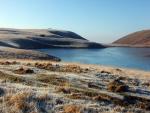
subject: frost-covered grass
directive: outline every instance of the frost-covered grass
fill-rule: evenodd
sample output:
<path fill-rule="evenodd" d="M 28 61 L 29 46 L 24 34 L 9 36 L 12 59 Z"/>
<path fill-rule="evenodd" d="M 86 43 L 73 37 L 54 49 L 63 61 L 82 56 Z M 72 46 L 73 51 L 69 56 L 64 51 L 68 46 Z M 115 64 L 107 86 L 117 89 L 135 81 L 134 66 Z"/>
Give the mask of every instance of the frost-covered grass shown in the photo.
<path fill-rule="evenodd" d="M 150 85 L 149 83 L 150 77 L 146 76 L 150 73 L 148 72 L 137 71 L 122 69 L 110 68 L 102 67 L 86 65 L 61 63 L 44 61 L 19 60 L 15 61 L 0 61 L 0 113 L 88 113 L 111 112 L 117 113 L 120 112 L 150 112 Z M 140 77 L 138 76 L 142 76 L 142 72 L 145 78 Z"/>

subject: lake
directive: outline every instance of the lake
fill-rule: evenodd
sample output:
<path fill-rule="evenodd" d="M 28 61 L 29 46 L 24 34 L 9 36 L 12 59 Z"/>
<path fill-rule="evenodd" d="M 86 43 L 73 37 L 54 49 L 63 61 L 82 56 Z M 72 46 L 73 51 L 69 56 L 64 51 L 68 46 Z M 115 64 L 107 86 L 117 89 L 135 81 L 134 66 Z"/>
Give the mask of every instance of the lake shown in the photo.
<path fill-rule="evenodd" d="M 117 67 L 130 68 L 143 70 L 150 71 L 150 48 L 136 48 L 114 47 L 110 47 L 112 48 L 98 49 L 40 49 L 40 51 L 59 57 L 63 60 L 62 61 L 72 62 L 76 62 L 88 64 L 96 64 L 108 66 L 113 66 Z"/>

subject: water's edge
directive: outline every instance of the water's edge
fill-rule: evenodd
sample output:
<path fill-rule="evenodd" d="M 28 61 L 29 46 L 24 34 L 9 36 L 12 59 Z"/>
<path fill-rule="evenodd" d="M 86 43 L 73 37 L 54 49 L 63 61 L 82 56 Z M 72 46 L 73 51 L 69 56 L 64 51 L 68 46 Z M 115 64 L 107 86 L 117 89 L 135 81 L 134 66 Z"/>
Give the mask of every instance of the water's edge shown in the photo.
<path fill-rule="evenodd" d="M 47 54 L 56 56 L 62 59 L 62 61 L 69 62 L 76 62 L 86 64 L 92 64 L 108 66 L 115 67 L 127 68 L 132 69 L 130 68 L 134 69 L 148 71 L 150 71 L 150 49 L 148 48 L 133 48 L 115 47 L 111 47 L 113 48 L 97 49 L 40 49 L 38 50 L 46 53 L 48 53 Z"/>

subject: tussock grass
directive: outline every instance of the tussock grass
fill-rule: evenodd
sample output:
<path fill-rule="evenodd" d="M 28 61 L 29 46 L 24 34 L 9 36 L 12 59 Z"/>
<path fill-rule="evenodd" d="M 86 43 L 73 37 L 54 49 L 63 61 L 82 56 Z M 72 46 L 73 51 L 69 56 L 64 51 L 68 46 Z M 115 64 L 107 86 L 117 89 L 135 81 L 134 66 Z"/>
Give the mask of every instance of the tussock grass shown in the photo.
<path fill-rule="evenodd" d="M 29 68 L 25 68 L 21 67 L 19 69 L 15 70 L 14 69 L 14 73 L 19 74 L 33 74 L 34 72 L 35 71 Z"/>
<path fill-rule="evenodd" d="M 19 110 L 23 111 L 23 112 L 28 110 L 29 108 L 27 101 L 27 98 L 29 98 L 30 94 L 25 92 L 24 93 L 20 93 L 13 95 L 9 97 L 7 97 L 7 101 L 8 99 L 7 104 L 8 106 L 12 106 Z"/>
<path fill-rule="evenodd" d="M 59 76 L 55 74 L 49 74 L 51 75 L 44 74 L 40 74 L 42 75 L 37 75 L 36 80 L 41 82 L 54 85 L 61 86 L 65 86 L 69 81 L 65 78 Z"/>
<path fill-rule="evenodd" d="M 0 79 L 3 79 L 5 81 L 9 81 L 15 83 L 21 83 L 26 82 L 26 81 L 24 77 L 14 76 L 16 75 L 11 75 L 4 73 L 0 71 Z"/>
<path fill-rule="evenodd" d="M 0 65 L 14 65 L 19 63 L 15 61 L 13 61 L 9 62 L 11 61 L 0 61 Z"/>
<path fill-rule="evenodd" d="M 47 69 L 47 70 L 52 68 L 52 64 L 50 63 L 41 63 L 37 62 L 33 65 L 36 67 L 42 69 Z"/>
<path fill-rule="evenodd" d="M 71 93 L 71 89 L 70 88 L 62 87 L 57 87 L 56 90 L 56 92 L 63 92 L 65 94 L 70 94 Z"/>
<path fill-rule="evenodd" d="M 4 84 L 4 82 L 7 83 L 7 82 L 14 83 L 19 83 L 30 86 L 38 85 L 39 86 L 43 86 L 43 84 L 41 84 L 37 82 L 26 78 L 21 76 L 7 74 L 3 72 L 0 71 L 0 79 L 2 79 Z M 44 85 L 44 86 L 45 86 L 46 85 Z"/>
<path fill-rule="evenodd" d="M 132 86 L 128 91 L 128 85 L 130 85 L 130 81 L 135 79 L 133 78 L 130 80 L 128 77 L 119 75 L 117 76 L 111 76 L 112 71 L 106 68 L 107 69 L 94 70 L 94 67 L 91 67 L 92 72 L 89 72 L 90 67 L 82 67 L 82 65 L 70 64 L 64 64 L 64 65 L 60 63 L 36 61 L 32 62 L 28 61 L 23 61 L 23 63 L 19 62 L 20 65 L 8 65 L 12 63 L 5 62 L 7 63 L 4 69 L 2 65 L 6 63 L 2 63 L 1 68 L 5 70 L 0 72 L 0 79 L 2 79 L 1 83 L 4 88 L 0 88 L 0 113 L 45 113 L 54 112 L 58 112 L 62 111 L 62 113 L 83 113 L 89 110 L 89 112 L 94 112 L 90 109 L 96 109 L 99 113 L 102 109 L 105 113 L 106 109 L 112 109 L 107 111 L 109 112 L 113 109 L 109 106 L 119 107 L 125 109 L 130 109 L 126 111 L 132 111 L 134 108 L 143 111 L 150 110 L 150 103 L 148 99 L 143 94 L 141 98 L 135 95 L 128 95 L 125 93 L 131 93 L 136 94 L 137 92 L 132 89 Z M 139 86 L 149 86 L 149 84 L 144 81 L 139 81 Z M 32 74 L 32 69 L 37 72 L 32 76 L 18 76 L 24 74 L 28 74 L 28 75 Z M 104 76 L 98 76 L 100 77 L 94 76 L 98 73 L 104 74 L 107 81 L 103 82 Z M 17 69 L 15 74 L 11 71 L 15 69 L 13 68 Z M 103 103 L 107 106 L 102 106 L 98 103 Z M 120 112 L 124 111 L 121 108 Z M 114 70 L 119 72 L 121 70 Z M 55 72 L 57 74 L 51 74 Z M 18 84 L 12 84 L 16 82 Z M 146 92 L 148 95 L 148 90 Z"/>
<path fill-rule="evenodd" d="M 108 84 L 108 88 L 106 88 L 110 91 L 115 92 L 124 92 L 128 91 L 128 89 L 129 87 L 119 80 L 117 80 L 119 79 L 115 80 Z"/>
<path fill-rule="evenodd" d="M 1 97 L 0 100 L 5 100 L 4 101 L 0 101 L 2 102 L 0 104 L 4 105 L 2 110 L 1 111 L 2 113 L 6 113 L 6 111 L 9 111 L 9 113 L 42 113 L 43 111 L 46 112 L 46 108 L 42 108 L 44 107 L 41 105 L 46 104 L 47 101 L 51 99 L 50 98 L 48 95 L 38 95 L 40 96 L 33 94 L 35 93 L 29 92 L 19 92 L 10 94 L 5 95 L 2 99 Z"/>
<path fill-rule="evenodd" d="M 70 65 L 65 65 L 61 66 L 57 64 L 55 65 L 54 65 L 50 63 L 39 63 L 37 62 L 33 65 L 36 67 L 42 69 L 50 70 L 50 71 L 65 72 L 80 73 L 84 73 L 88 71 L 87 67 L 86 69 L 84 69 L 77 65 L 72 65 L 74 64 Z"/>
<path fill-rule="evenodd" d="M 81 105 L 65 105 L 63 109 L 64 109 L 64 112 L 62 113 L 81 113 L 82 107 Z"/>
<path fill-rule="evenodd" d="M 85 94 L 79 93 L 72 93 L 66 97 L 69 97 L 67 98 L 74 99 L 91 99 L 89 97 L 84 95 Z"/>
<path fill-rule="evenodd" d="M 147 98 L 139 96 L 126 93 L 122 94 L 125 96 L 125 100 L 130 104 L 132 104 L 136 107 L 143 109 L 150 110 L 150 98 Z"/>
<path fill-rule="evenodd" d="M 76 73 L 80 73 L 84 72 L 84 68 L 83 70 L 80 66 L 74 65 L 67 65 L 63 66 L 60 70 L 60 71 L 65 72 L 71 72 Z"/>
<path fill-rule="evenodd" d="M 100 94 L 96 92 L 88 89 L 86 90 L 87 89 L 83 89 L 72 87 L 67 89 L 68 91 L 69 89 L 69 94 L 71 95 L 67 95 L 68 98 L 75 99 L 91 99 L 96 96 Z M 59 90 L 62 91 L 63 93 L 63 90 Z"/>

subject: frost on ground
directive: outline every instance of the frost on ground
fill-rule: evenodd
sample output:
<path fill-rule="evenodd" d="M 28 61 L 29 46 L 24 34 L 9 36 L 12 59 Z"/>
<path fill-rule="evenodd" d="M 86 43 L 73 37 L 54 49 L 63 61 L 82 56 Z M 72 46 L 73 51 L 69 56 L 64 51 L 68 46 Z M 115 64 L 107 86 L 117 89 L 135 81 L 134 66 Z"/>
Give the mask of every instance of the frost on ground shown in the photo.
<path fill-rule="evenodd" d="M 150 76 L 149 78 L 150 73 L 148 72 L 131 71 L 123 69 L 113 68 L 100 67 L 87 65 L 73 64 L 62 63 L 43 61 L 25 61 L 18 60 L 14 61 L 0 61 L 0 113 L 98 113 L 111 112 L 116 113 L 137 112 L 139 113 L 150 112 Z"/>

